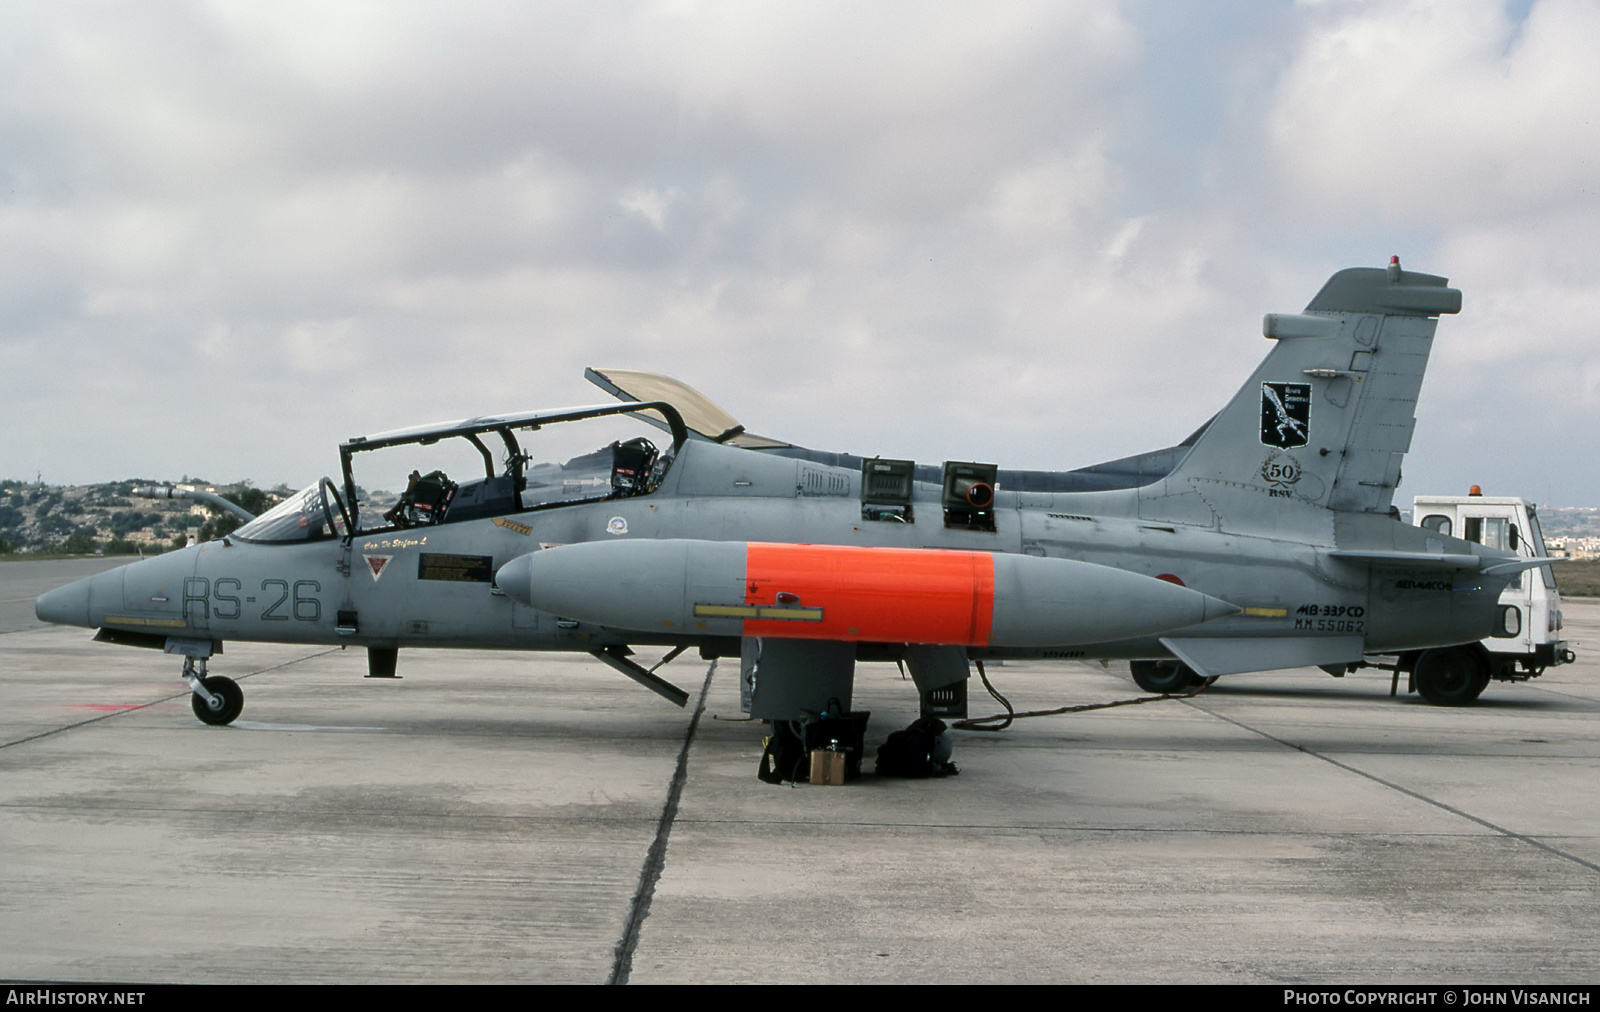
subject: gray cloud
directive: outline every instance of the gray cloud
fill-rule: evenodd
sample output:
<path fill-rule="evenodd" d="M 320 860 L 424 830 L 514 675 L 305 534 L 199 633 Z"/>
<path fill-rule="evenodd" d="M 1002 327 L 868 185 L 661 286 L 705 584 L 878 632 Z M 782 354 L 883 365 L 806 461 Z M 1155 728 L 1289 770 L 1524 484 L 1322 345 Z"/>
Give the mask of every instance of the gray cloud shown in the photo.
<path fill-rule="evenodd" d="M 1560 503 L 1600 501 L 1600 480 L 1542 434 L 1592 431 L 1600 411 L 1600 352 L 1587 328 L 1600 287 L 1587 170 L 1594 156 L 1591 6 L 1540 0 L 1521 22 L 1479 3 L 1257 5 L 1202 14 L 1109 3 L 967 4 L 246 4 L 7 7 L 0 21 L 0 355 L 0 474 L 72 481 L 185 472 L 302 484 L 334 466 L 333 441 L 356 433 L 445 417 L 602 399 L 578 377 L 589 363 L 663 370 L 701 387 L 755 430 L 833 449 L 1068 468 L 1175 441 L 1217 409 L 1264 352 L 1259 315 L 1301 307 L 1333 269 L 1403 253 L 1408 267 L 1448 274 L 1467 291 L 1465 313 L 1443 323 L 1404 492 L 1450 490 L 1470 480 Z"/>

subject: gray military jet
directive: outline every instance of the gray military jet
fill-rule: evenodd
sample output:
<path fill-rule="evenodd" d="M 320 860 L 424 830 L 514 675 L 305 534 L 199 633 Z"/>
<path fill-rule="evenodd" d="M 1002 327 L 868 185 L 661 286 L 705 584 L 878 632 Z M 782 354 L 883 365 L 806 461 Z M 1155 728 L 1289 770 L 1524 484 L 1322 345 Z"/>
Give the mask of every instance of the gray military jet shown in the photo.
<path fill-rule="evenodd" d="M 221 539 L 89 577 L 37 599 L 41 620 L 99 629 L 96 639 L 181 654 L 197 717 L 215 725 L 235 720 L 244 702 L 238 684 L 205 668 L 228 639 L 366 647 L 371 676 L 394 676 L 402 647 L 585 651 L 681 706 L 688 695 L 633 658 L 640 647 L 740 659 L 746 711 L 779 722 L 827 709 L 848 710 L 858 660 L 904 661 L 930 714 L 964 716 L 969 662 L 1005 658 L 1125 659 L 1145 690 L 1179 692 L 1203 677 L 1316 664 L 1340 674 L 1369 655 L 1389 655 L 1432 703 L 1472 702 L 1490 679 L 1475 642 L 1497 628 L 1500 590 L 1533 561 L 1402 523 L 1391 505 L 1439 315 L 1459 312 L 1461 294 L 1441 277 L 1401 270 L 1397 259 L 1386 269 L 1344 269 L 1329 280 L 1302 313 L 1266 316 L 1271 352 L 1234 398 L 1195 434 L 1173 447 L 1067 472 L 1016 471 L 974 461 L 927 464 L 811 450 L 752 434 L 688 386 L 652 374 L 590 369 L 588 377 L 621 400 L 604 406 L 491 416 L 354 438 L 341 445 L 339 480 L 323 479 Z"/>

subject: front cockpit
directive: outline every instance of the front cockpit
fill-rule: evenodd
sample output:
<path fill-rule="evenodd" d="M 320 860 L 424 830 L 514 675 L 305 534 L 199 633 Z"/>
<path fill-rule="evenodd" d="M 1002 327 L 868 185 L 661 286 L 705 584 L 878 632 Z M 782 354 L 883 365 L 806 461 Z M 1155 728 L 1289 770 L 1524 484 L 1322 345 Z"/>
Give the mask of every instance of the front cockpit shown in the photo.
<path fill-rule="evenodd" d="M 317 484 L 309 486 L 233 532 L 230 537 L 249 542 L 264 543 L 306 542 L 341 537 L 349 532 L 349 524 L 344 504 L 330 479 L 324 477 Z"/>

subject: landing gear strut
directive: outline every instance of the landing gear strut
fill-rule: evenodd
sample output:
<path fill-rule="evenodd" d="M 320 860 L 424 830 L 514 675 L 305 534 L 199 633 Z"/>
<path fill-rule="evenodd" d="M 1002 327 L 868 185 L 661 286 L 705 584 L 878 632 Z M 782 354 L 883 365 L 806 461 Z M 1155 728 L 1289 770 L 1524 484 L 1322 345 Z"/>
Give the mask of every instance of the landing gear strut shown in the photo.
<path fill-rule="evenodd" d="M 234 721 L 242 712 L 244 697 L 242 690 L 235 681 L 225 676 L 205 676 L 207 658 L 185 657 L 182 677 L 192 691 L 191 702 L 193 711 L 198 719 L 209 725 L 226 725 Z"/>

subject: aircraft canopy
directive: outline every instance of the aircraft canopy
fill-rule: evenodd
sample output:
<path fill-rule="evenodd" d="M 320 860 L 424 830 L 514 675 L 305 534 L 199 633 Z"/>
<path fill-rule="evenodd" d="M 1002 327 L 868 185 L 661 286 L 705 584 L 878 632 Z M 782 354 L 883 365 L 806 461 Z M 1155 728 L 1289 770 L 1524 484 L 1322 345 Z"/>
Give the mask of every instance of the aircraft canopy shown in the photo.
<path fill-rule="evenodd" d="M 789 447 L 788 443 L 746 432 L 743 426 L 725 410 L 700 392 L 680 381 L 663 375 L 642 371 L 592 367 L 585 370 L 585 378 L 624 402 L 664 401 L 675 407 L 690 431 L 712 442 L 723 443 L 749 449 L 772 449 Z"/>

